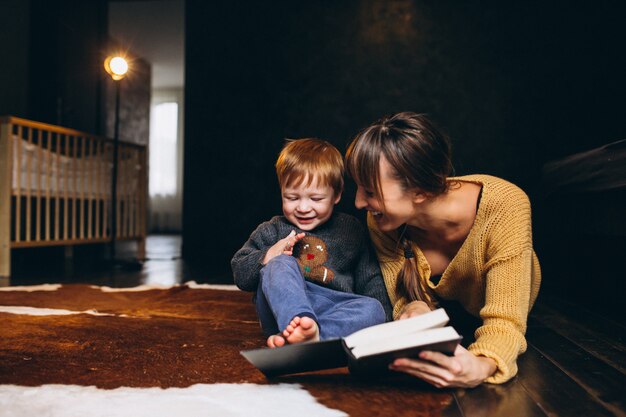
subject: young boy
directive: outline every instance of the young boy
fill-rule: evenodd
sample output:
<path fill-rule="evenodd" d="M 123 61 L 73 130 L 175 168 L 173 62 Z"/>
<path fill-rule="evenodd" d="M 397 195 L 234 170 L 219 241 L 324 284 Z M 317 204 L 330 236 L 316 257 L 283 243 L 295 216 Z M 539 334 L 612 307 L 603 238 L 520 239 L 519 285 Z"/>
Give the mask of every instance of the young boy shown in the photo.
<path fill-rule="evenodd" d="M 332 211 L 340 200 L 343 189 L 344 164 L 340 152 L 330 143 L 317 139 L 301 139 L 287 142 L 276 161 L 276 170 L 281 191 L 283 216 L 276 216 L 258 226 L 244 245 L 234 256 L 231 262 L 235 283 L 242 290 L 255 292 L 255 300 L 258 316 L 269 347 L 277 347 L 289 343 L 295 343 L 346 336 L 357 330 L 391 320 L 391 306 L 376 258 L 371 251 L 366 230 L 355 217 Z"/>

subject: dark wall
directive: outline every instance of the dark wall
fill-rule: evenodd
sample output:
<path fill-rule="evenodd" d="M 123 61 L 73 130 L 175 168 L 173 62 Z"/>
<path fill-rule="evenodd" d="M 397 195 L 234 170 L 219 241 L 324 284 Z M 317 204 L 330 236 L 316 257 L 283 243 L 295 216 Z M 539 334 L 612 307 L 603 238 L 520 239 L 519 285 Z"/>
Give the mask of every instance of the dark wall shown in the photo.
<path fill-rule="evenodd" d="M 284 139 L 315 135 L 335 143 L 343 151 L 356 131 L 385 114 L 405 110 L 428 113 L 453 139 L 455 168 L 458 174 L 481 172 L 500 176 L 519 184 L 530 194 L 539 217 L 543 209 L 541 167 L 548 161 L 626 137 L 626 128 L 622 122 L 625 60 L 621 44 L 626 31 L 622 24 L 625 7 L 613 1 L 581 5 L 569 2 L 566 9 L 551 2 L 495 2 L 419 1 L 265 2 L 261 4 L 224 1 L 210 2 L 188 0 L 186 8 L 186 121 L 184 199 L 184 256 L 192 262 L 206 265 L 219 274 L 229 274 L 229 260 L 258 223 L 281 211 L 273 164 Z M 543 263 L 555 265 L 564 260 L 546 248 L 548 255 L 539 254 Z M 560 232 L 535 230 L 535 237 L 550 243 Z M 341 207 L 352 212 L 353 187 L 348 188 Z"/>
<path fill-rule="evenodd" d="M 107 0 L 101 0 L 85 2 L 78 0 L 30 0 L 30 37 L 28 74 L 29 82 L 27 118 L 86 131 L 102 134 L 104 115 L 102 108 L 103 78 L 102 62 L 106 56 L 107 26 Z"/>
<path fill-rule="evenodd" d="M 0 78 L 1 91 L 0 98 L 0 114 L 16 116 L 97 133 L 101 133 L 103 113 L 101 109 L 101 67 L 104 57 L 103 45 L 106 40 L 106 0 L 85 2 L 76 0 L 39 0 L 21 1 L 9 0 L 0 2 L 0 14 L 6 18 L 0 29 L 4 47 Z"/>
<path fill-rule="evenodd" d="M 2 0 L 0 4 L 0 15 L 5 17 L 0 25 L 0 41 L 2 45 L 4 58 L 0 67 L 0 115 L 12 114 L 16 116 L 24 116 L 27 110 L 28 82 L 28 57 L 29 35 L 29 2 L 21 0 Z"/>

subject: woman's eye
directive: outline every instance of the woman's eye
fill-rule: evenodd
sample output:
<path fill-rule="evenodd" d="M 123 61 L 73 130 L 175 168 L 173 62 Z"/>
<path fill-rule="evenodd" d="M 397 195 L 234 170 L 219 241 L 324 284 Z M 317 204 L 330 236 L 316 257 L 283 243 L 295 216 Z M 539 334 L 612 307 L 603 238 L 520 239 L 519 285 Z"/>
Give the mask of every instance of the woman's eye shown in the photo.
<path fill-rule="evenodd" d="M 360 191 L 361 189 L 363 193 L 364 193 L 366 197 L 373 197 L 374 195 L 374 193 L 370 190 L 363 187 L 359 187 Z"/>

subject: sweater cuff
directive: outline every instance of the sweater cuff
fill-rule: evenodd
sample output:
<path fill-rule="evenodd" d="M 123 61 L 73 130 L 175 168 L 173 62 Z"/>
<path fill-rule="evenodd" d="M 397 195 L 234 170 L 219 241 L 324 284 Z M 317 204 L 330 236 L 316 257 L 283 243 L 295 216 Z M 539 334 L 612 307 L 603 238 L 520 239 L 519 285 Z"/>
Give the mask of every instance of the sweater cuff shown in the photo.
<path fill-rule="evenodd" d="M 525 341 L 511 335 L 499 334 L 484 334 L 479 327 L 476 333 L 477 340 L 469 346 L 468 350 L 475 355 L 490 358 L 495 361 L 497 367 L 496 372 L 485 380 L 485 382 L 497 384 L 503 383 L 507 381 L 517 374 L 518 369 L 516 361 L 519 355 L 526 350 L 526 346 Z"/>
<path fill-rule="evenodd" d="M 497 368 L 494 374 L 484 380 L 484 383 L 501 384 L 507 381 L 517 374 L 517 365 L 515 361 L 509 364 L 498 355 L 498 354 L 491 350 L 483 347 L 477 347 L 476 345 L 472 345 L 467 349 L 476 356 L 483 356 L 494 360 Z"/>

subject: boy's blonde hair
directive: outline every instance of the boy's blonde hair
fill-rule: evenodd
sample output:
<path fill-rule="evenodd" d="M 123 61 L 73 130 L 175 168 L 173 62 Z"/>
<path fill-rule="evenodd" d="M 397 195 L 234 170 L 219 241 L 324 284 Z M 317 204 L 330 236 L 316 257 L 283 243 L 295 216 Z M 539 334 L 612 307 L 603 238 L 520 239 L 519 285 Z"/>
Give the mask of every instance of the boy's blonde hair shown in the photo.
<path fill-rule="evenodd" d="M 288 140 L 280 153 L 275 165 L 278 179 L 281 188 L 289 186 L 299 186 L 306 180 L 306 186 L 310 186 L 316 179 L 321 186 L 330 186 L 338 196 L 343 190 L 344 180 L 344 162 L 341 154 L 335 146 L 323 140 L 315 138 L 303 138 L 305 139 Z"/>

